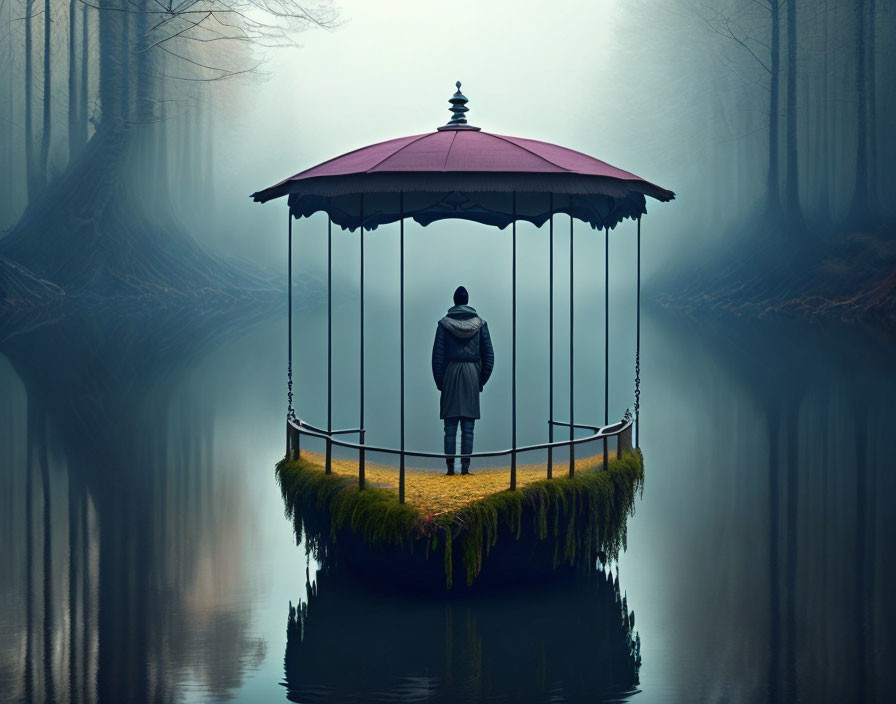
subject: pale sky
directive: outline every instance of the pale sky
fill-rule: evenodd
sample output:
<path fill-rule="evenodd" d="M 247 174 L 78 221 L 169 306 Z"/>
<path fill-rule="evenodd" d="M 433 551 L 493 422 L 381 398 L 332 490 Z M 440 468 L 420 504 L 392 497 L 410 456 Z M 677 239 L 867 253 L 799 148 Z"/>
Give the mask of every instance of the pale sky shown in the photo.
<path fill-rule="evenodd" d="M 247 195 L 333 156 L 379 141 L 433 130 L 449 120 L 448 101 L 459 79 L 470 102 L 469 122 L 488 131 L 549 141 L 580 150 L 671 188 L 639 145 L 644 141 L 632 136 L 633 124 L 618 120 L 619 106 L 611 103 L 620 92 L 619 43 L 630 41 L 612 27 L 618 6 L 613 0 L 538 2 L 527 0 L 433 2 L 422 0 L 346 0 L 337 4 L 344 24 L 332 31 L 312 30 L 299 35 L 300 48 L 271 51 L 264 69 L 268 78 L 243 84 L 226 103 L 216 124 L 216 168 L 222 179 L 216 186 L 220 219 L 216 236 L 224 248 L 272 265 L 280 263 L 286 205 L 278 201 L 262 206 L 251 203 Z M 648 203 L 649 211 L 661 210 L 658 204 Z"/>

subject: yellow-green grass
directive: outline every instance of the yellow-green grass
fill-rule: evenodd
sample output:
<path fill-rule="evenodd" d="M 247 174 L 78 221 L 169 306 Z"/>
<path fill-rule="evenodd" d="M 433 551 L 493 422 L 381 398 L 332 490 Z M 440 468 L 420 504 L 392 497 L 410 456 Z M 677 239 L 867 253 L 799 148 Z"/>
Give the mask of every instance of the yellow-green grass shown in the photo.
<path fill-rule="evenodd" d="M 468 504 L 495 493 L 510 489 L 510 466 L 475 468 L 471 474 L 462 475 L 458 468 L 455 475 L 447 476 L 443 470 L 426 469 L 406 467 L 405 498 L 407 503 L 418 508 L 426 515 L 436 516 L 459 509 Z M 365 462 L 365 482 L 369 486 L 398 490 L 399 472 L 398 466 Z M 546 464 L 517 465 L 517 488 L 546 479 Z M 332 474 L 358 481 L 358 459 L 331 459 Z M 576 459 L 576 471 L 582 471 L 602 465 L 604 455 L 599 454 Z M 302 450 L 302 459 L 321 470 L 325 470 L 325 455 Z M 553 475 L 558 478 L 568 474 L 569 461 L 561 463 L 554 462 Z"/>

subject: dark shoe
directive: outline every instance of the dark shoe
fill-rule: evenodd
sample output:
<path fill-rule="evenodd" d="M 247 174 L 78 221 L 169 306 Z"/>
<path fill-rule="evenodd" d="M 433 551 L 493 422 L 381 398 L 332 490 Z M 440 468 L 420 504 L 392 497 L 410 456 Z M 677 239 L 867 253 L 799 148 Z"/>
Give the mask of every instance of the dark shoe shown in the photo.
<path fill-rule="evenodd" d="M 461 468 L 461 474 L 463 475 L 467 475 L 471 473 L 469 469 L 469 465 L 462 465 Z"/>
<path fill-rule="evenodd" d="M 447 462 L 446 460 L 447 468 L 446 475 L 451 476 L 455 475 L 454 467 L 454 463 L 453 460 L 448 460 Z"/>

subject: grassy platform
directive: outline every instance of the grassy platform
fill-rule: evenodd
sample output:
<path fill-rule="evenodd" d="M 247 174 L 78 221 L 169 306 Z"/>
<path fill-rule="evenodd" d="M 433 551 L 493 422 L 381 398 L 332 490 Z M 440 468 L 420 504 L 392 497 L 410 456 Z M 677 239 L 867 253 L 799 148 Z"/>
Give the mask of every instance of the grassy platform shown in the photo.
<path fill-rule="evenodd" d="M 436 516 L 458 510 L 473 502 L 509 488 L 510 476 L 510 466 L 475 468 L 470 475 L 461 475 L 458 467 L 454 476 L 447 476 L 443 470 L 406 467 L 405 493 L 406 502 L 418 508 L 426 515 Z M 372 463 L 368 461 L 364 464 L 367 486 L 398 490 L 398 472 L 396 465 Z M 517 466 L 517 486 L 520 488 L 546 478 L 546 464 L 529 464 Z M 358 476 L 358 459 L 334 459 L 330 462 L 332 473 L 356 481 Z M 603 454 L 598 454 L 576 460 L 576 472 L 602 466 Z M 325 456 L 320 453 L 302 451 L 302 458 L 311 465 L 325 469 Z M 553 475 L 558 478 L 568 474 L 569 464 L 565 462 L 554 462 Z"/>
<path fill-rule="evenodd" d="M 470 586 L 489 563 L 489 576 L 513 579 L 515 574 L 575 564 L 601 553 L 613 560 L 624 547 L 627 519 L 634 510 L 635 498 L 643 486 L 644 476 L 641 452 L 636 449 L 610 461 L 604 472 L 600 455 L 581 460 L 573 479 L 560 469 L 552 480 L 544 479 L 544 465 L 518 467 L 518 490 L 507 491 L 509 468 L 480 469 L 469 476 L 450 476 L 427 470 L 408 470 L 406 481 L 406 504 L 398 503 L 396 468 L 367 464 L 368 485 L 362 492 L 357 485 L 357 463 L 335 461 L 332 474 L 325 475 L 322 456 L 305 452 L 300 459 L 279 462 L 276 472 L 288 515 L 294 520 L 298 540 L 304 531 L 307 545 L 319 560 L 338 553 L 345 562 L 370 563 L 368 571 L 413 581 L 416 572 L 430 573 L 435 553 L 441 558 L 446 586 L 451 587 L 457 571 Z M 458 552 L 463 560 L 457 565 L 454 555 Z"/>

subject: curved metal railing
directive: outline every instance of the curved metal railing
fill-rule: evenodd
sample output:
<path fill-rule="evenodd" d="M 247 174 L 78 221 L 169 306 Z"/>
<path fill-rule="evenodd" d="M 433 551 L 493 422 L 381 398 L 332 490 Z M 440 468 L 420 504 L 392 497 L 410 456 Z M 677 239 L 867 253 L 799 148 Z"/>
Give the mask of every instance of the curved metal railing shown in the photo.
<path fill-rule="evenodd" d="M 606 441 L 612 437 L 617 437 L 617 457 L 632 447 L 631 438 L 634 419 L 627 409 L 621 421 L 605 426 L 599 426 L 548 420 L 550 425 L 592 430 L 592 434 L 582 437 L 514 447 L 500 450 L 489 450 L 470 453 L 443 453 L 415 450 L 403 450 L 395 448 L 369 444 L 365 442 L 366 429 L 362 428 L 350 428 L 327 431 L 298 418 L 287 420 L 287 458 L 296 459 L 300 453 L 300 437 L 304 435 L 323 440 L 327 443 L 325 472 L 331 473 L 332 446 L 355 450 L 360 453 L 373 452 L 399 456 L 402 460 L 399 467 L 399 485 L 403 490 L 405 470 L 404 457 L 415 457 L 433 459 L 468 459 L 508 456 L 514 457 L 520 453 L 564 447 L 569 447 L 599 440 L 605 440 L 603 462 L 606 469 L 608 458 Z M 360 442 L 343 441 L 334 436 L 358 433 Z M 363 465 L 359 463 L 359 483 L 362 490 L 365 485 Z M 511 488 L 515 488 L 515 465 L 511 465 Z M 551 478 L 551 462 L 549 457 L 547 477 Z M 574 475 L 574 463 L 570 463 L 570 476 Z M 400 490 L 400 496 L 403 502 L 404 492 Z"/>

